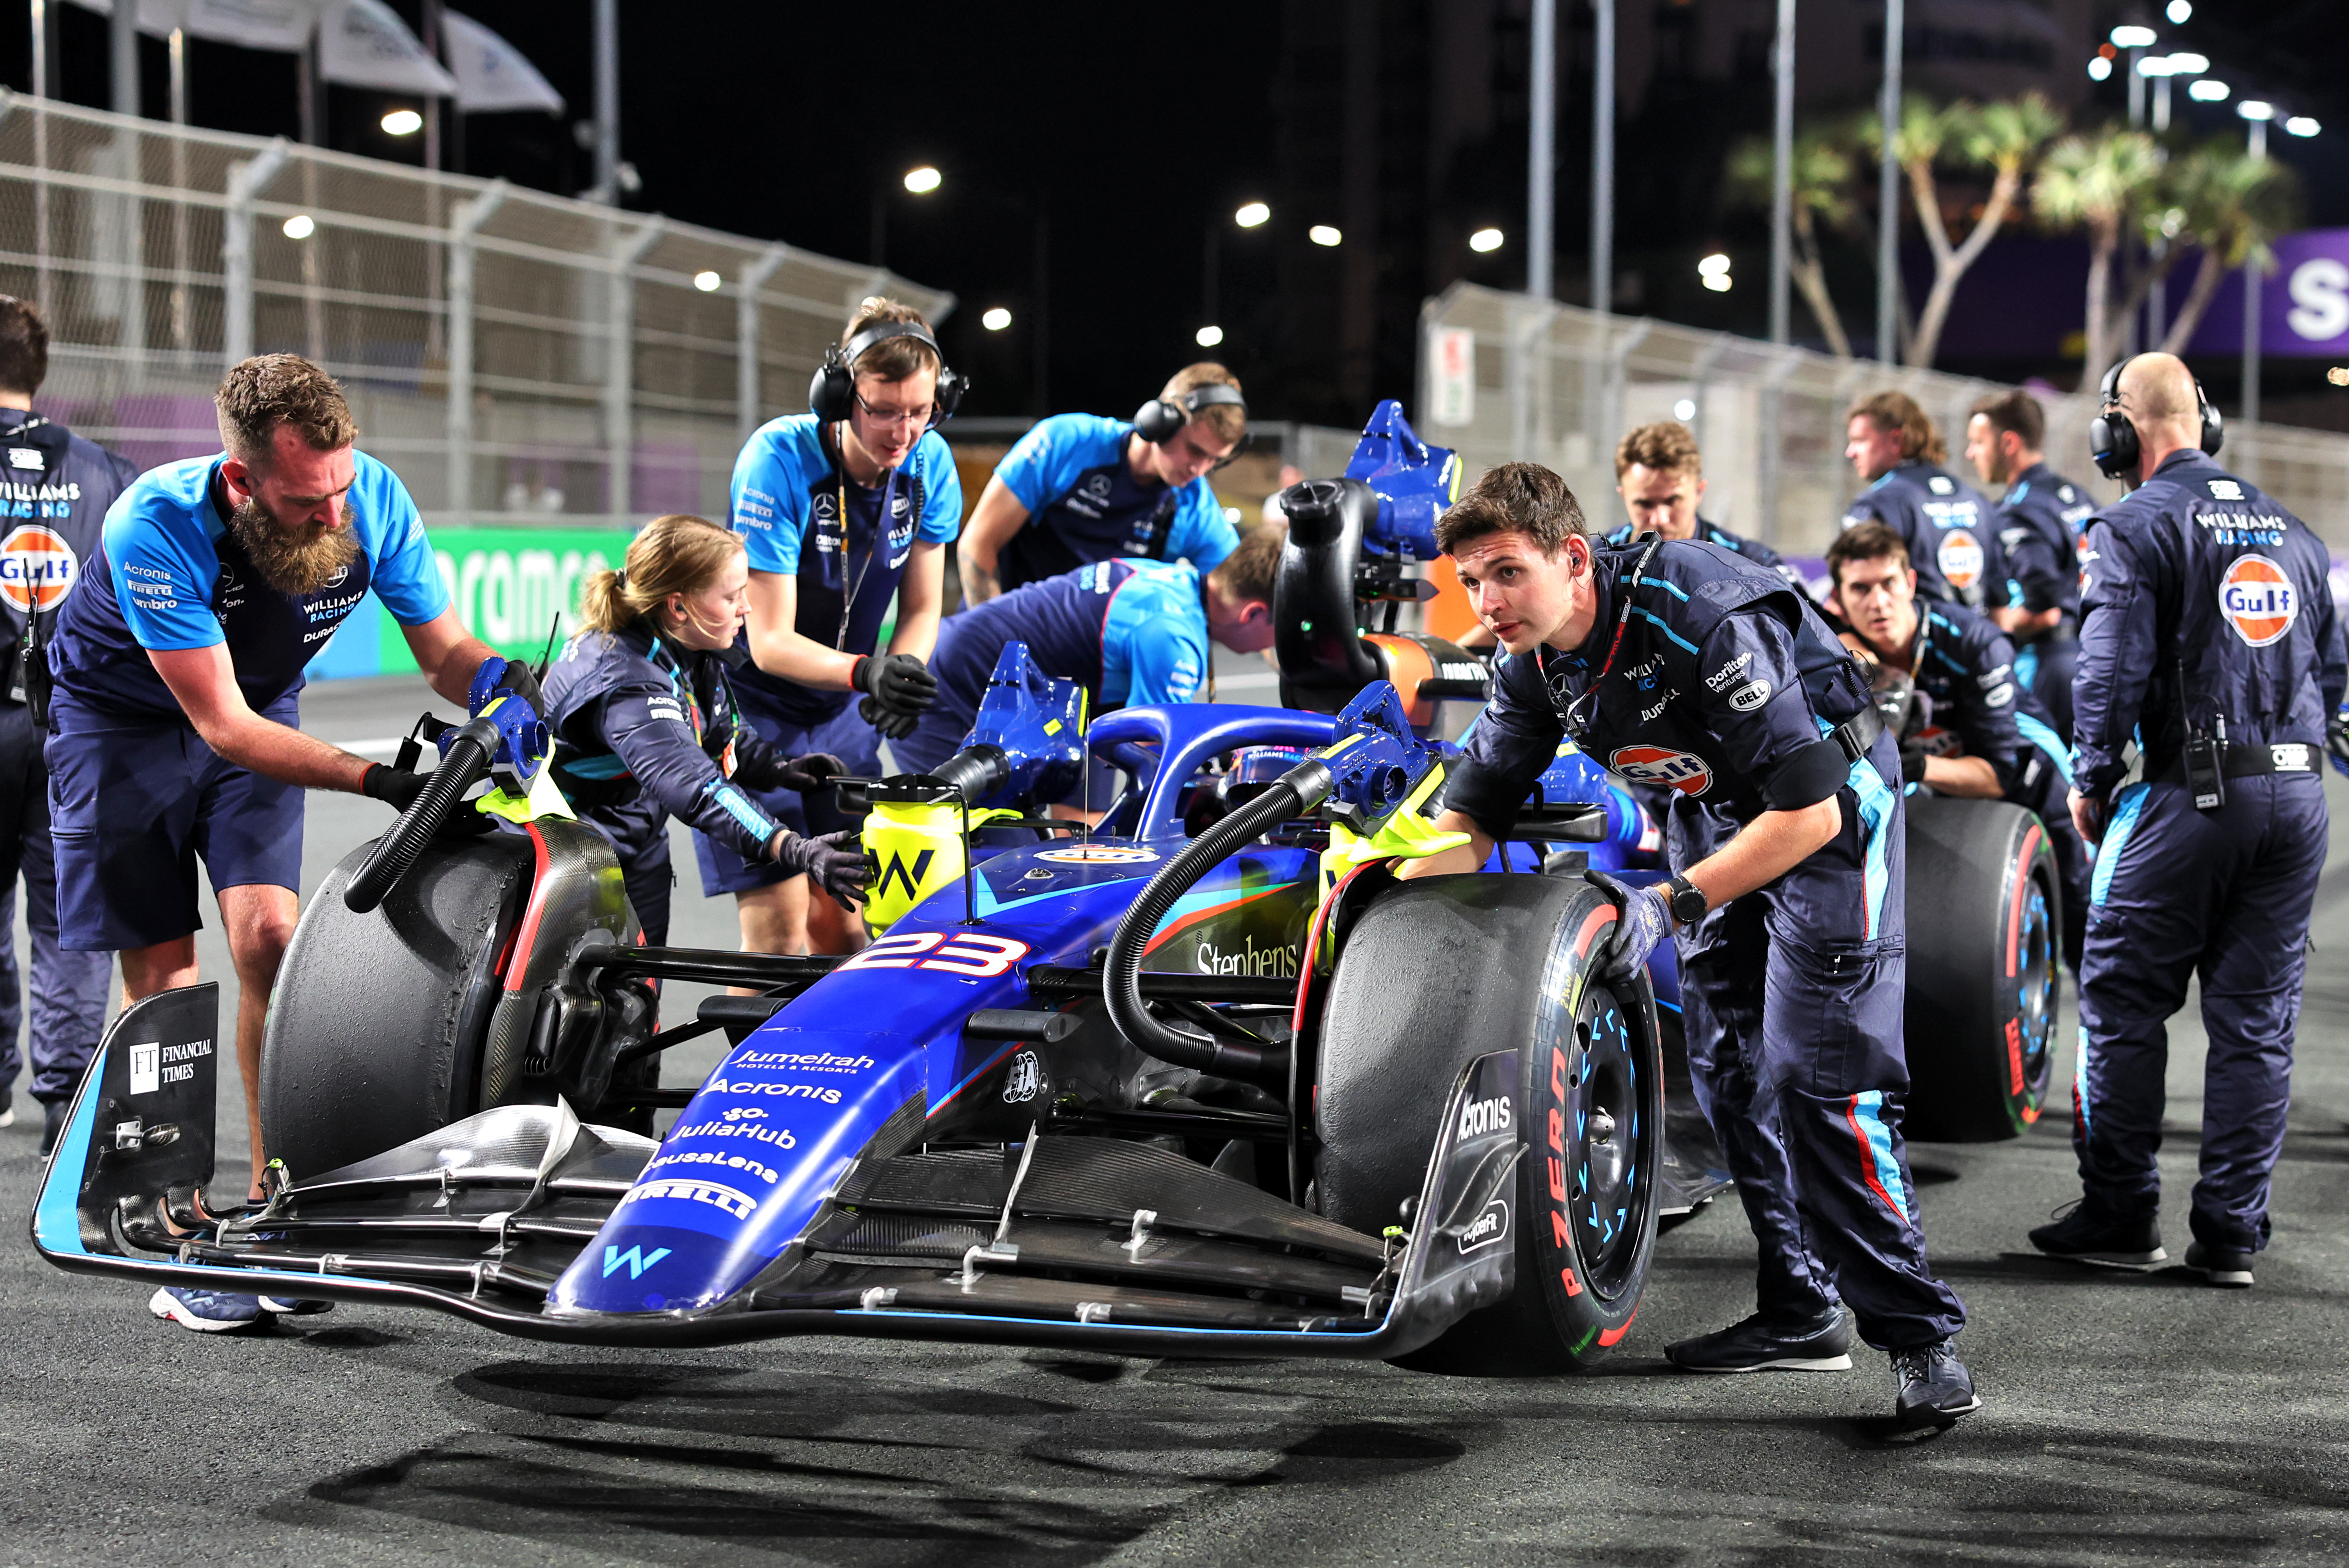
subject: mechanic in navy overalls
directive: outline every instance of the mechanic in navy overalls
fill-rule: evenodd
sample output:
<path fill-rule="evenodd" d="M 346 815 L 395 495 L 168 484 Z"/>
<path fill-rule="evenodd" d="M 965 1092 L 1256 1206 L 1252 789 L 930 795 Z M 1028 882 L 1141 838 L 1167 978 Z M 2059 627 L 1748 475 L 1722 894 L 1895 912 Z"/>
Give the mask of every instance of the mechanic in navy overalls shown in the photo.
<path fill-rule="evenodd" d="M 2057 736 L 2045 710 L 2018 680 L 2013 646 L 1987 616 L 1918 597 L 1904 542 L 1886 525 L 1870 521 L 1846 531 L 1831 543 L 1826 559 L 1831 587 L 1825 607 L 1847 629 L 1844 640 L 1866 660 L 1907 674 L 1929 705 L 1928 727 L 1901 742 L 1903 780 L 1952 797 L 2002 798 L 2037 814 L 2048 837 L 2061 880 L 2064 960 L 2078 971 L 2088 892 L 2086 854 L 2069 814 L 2069 746 Z"/>
<path fill-rule="evenodd" d="M 1488 472 L 1437 524 L 1437 536 L 1483 622 L 1510 653 L 1449 784 L 1438 828 L 1471 834 L 1472 843 L 1411 864 L 1404 877 L 1468 870 L 1483 863 L 1566 738 L 1619 777 L 1672 785 L 1675 815 L 1713 846 L 1668 883 L 1640 889 L 1594 873 L 1621 910 L 1599 972 L 1627 976 L 1680 926 L 1702 926 L 1681 971 L 1692 1066 L 1762 1243 L 1761 1312 L 1731 1328 L 1669 1347 L 1679 1366 L 1710 1371 L 1847 1367 L 1849 1335 L 1828 1284 L 1856 1313 L 1861 1337 L 1891 1355 L 1903 1424 L 1942 1427 L 1979 1406 L 1952 1340 L 1965 1321 L 1960 1298 L 1930 1272 L 1902 1140 L 1905 853 L 1898 744 L 1883 729 L 1857 666 L 1807 599 L 1776 573 L 1704 543 L 1654 540 L 1594 547 L 1564 481 L 1537 464 L 1506 463 Z M 1806 1262 L 1806 1242 L 1830 1276 L 1821 1282 Z"/>
<path fill-rule="evenodd" d="M 2095 508 L 2094 497 L 2048 466 L 2042 452 L 2045 420 L 2039 402 L 2025 392 L 2012 389 L 1977 401 L 1969 418 L 1967 456 L 1986 484 L 2004 488 L 1994 524 L 2008 574 L 2008 606 L 1992 613 L 2017 645 L 2017 676 L 2051 715 L 2057 732 L 2069 744 L 2072 718 L 2071 693 L 2080 609 L 2078 531 Z"/>
<path fill-rule="evenodd" d="M 1246 405 L 1237 379 L 1221 365 L 1204 361 L 1183 369 L 1129 422 L 1076 412 L 1046 418 L 1024 434 L 999 463 L 974 509 L 957 551 L 966 603 L 978 604 L 1015 587 L 1106 559 L 1188 560 L 1203 576 L 1237 546 L 1237 534 L 1205 476 L 1228 461 L 1246 435 Z"/>
<path fill-rule="evenodd" d="M 1848 410 L 1847 457 L 1858 477 L 1868 483 L 1841 522 L 1846 529 L 1873 517 L 1900 534 L 1919 576 L 1919 593 L 1976 608 L 2002 607 L 2007 599 L 2006 575 L 1988 501 L 1945 468 L 1946 449 L 1931 421 L 1907 394 L 1887 390 L 1862 400 Z"/>
<path fill-rule="evenodd" d="M 1014 640 L 1026 644 L 1033 668 L 1050 677 L 1075 680 L 1087 688 L 1092 715 L 1123 706 L 1188 702 L 1210 675 L 1211 642 L 1241 653 L 1258 653 L 1273 645 L 1273 579 L 1286 538 L 1286 527 L 1264 524 L 1205 577 L 1185 562 L 1104 561 L 1022 587 L 946 619 L 934 663 L 940 683 L 938 701 L 892 751 L 904 772 L 926 773 L 958 750 L 968 736 L 1002 649 Z M 1096 811 L 1112 802 L 1097 776 L 1089 801 Z M 1061 805 L 1085 805 L 1087 786 L 1081 783 Z"/>
<path fill-rule="evenodd" d="M 667 945 L 673 881 L 667 822 L 678 817 L 751 861 L 768 860 L 817 878 L 836 899 L 854 904 L 865 879 L 865 859 L 854 829 L 809 839 L 776 822 L 746 790 L 781 787 L 803 793 L 844 772 L 839 759 L 821 753 L 788 758 L 776 752 L 738 714 L 728 673 L 748 611 L 748 565 L 741 539 L 721 524 L 688 515 L 667 515 L 648 523 L 630 543 L 620 571 L 598 570 L 582 585 L 578 629 L 545 678 L 546 720 L 554 733 L 553 777 L 577 815 L 613 845 L 647 943 Z"/>
<path fill-rule="evenodd" d="M 36 308 L 24 302 L 0 295 L 0 504 L 5 507 L 5 527 L 0 530 L 0 620 L 5 620 L 5 691 L 0 691 L 0 933 L 13 929 L 16 887 L 21 870 L 31 946 L 29 985 L 21 985 L 14 940 L 0 940 L 0 1127 L 14 1123 L 9 1094 L 20 1069 L 19 1035 L 26 1011 L 30 1012 L 31 1096 L 45 1108 L 41 1153 L 48 1155 L 104 1026 L 112 960 L 108 951 L 68 951 L 60 947 L 44 745 L 47 661 L 40 649 L 85 564 L 97 559 L 99 530 L 109 504 L 137 475 L 134 464 L 32 411 L 32 399 L 47 375 L 47 330 Z"/>
<path fill-rule="evenodd" d="M 1705 491 L 1700 450 L 1689 428 L 1673 421 L 1661 421 L 1634 428 L 1619 441 L 1614 456 L 1619 493 L 1631 519 L 1606 537 L 1609 545 L 1627 545 L 1641 534 L 1653 533 L 1667 540 L 1700 539 L 1779 572 L 1798 587 L 1806 587 L 1799 575 L 1769 545 L 1743 536 L 1699 516 L 1697 507 Z"/>
<path fill-rule="evenodd" d="M 936 696 L 928 664 L 942 607 L 945 553 L 960 526 L 964 495 L 950 452 L 934 427 L 951 414 L 963 389 L 917 312 L 888 299 L 867 298 L 811 382 L 811 413 L 773 420 L 752 434 L 732 474 L 731 526 L 746 539 L 750 574 L 746 647 L 754 663 L 731 678 L 742 716 L 782 756 L 821 753 L 841 760 L 853 776 L 877 775 L 881 737 L 903 738 Z M 745 951 L 854 951 L 863 935 L 853 915 L 777 860 L 745 857 L 733 845 L 698 833 L 696 843 L 706 893 L 736 893 Z M 849 826 L 829 788 L 809 793 L 778 787 L 757 793 L 761 810 L 798 834 L 823 835 Z M 895 600 L 895 623 L 885 652 L 879 636 Z"/>
<path fill-rule="evenodd" d="M 536 681 L 467 633 L 453 611 L 414 503 L 391 470 L 352 446 L 358 431 L 338 385 L 295 355 L 270 354 L 233 366 L 214 397 L 225 452 L 166 464 L 138 478 L 109 511 L 88 590 L 67 596 L 49 649 L 54 681 L 47 746 L 62 946 L 75 951 L 119 951 L 127 1001 L 197 982 L 198 858 L 214 888 L 240 989 L 235 1043 L 245 1090 L 255 1199 L 265 1161 L 256 1092 L 268 998 L 296 919 L 305 788 L 365 793 L 404 811 L 429 777 L 373 763 L 300 732 L 297 706 L 305 665 L 370 591 L 401 626 L 419 670 L 440 695 L 462 706 L 477 673 L 539 705 Z M 235 1329 L 267 1316 L 261 1299 L 173 1287 L 157 1292 L 151 1308 L 193 1329 Z"/>
<path fill-rule="evenodd" d="M 2164 353 L 2126 359 L 2106 375 L 2092 438 L 2099 470 L 2132 483 L 2131 493 L 2089 520 L 2083 557 L 2083 623 L 2075 691 L 2074 818 L 2097 849 L 2080 988 L 2075 1133 L 2084 1197 L 2030 1239 L 2044 1253 L 2111 1264 L 2147 1266 L 2165 1260 L 2158 1220 L 2168 1022 L 2198 974 L 2208 1044 L 2199 1161 L 2185 1265 L 2218 1285 L 2248 1286 L 2269 1232 L 2270 1179 L 2283 1140 L 2312 908 L 2327 850 L 2328 819 L 2319 768 L 2349 674 L 2323 544 L 2274 500 L 2210 460 L 2220 442 L 2219 420 L 2182 361 Z M 2142 748 L 2143 778 L 2127 783 L 2132 737 Z"/>

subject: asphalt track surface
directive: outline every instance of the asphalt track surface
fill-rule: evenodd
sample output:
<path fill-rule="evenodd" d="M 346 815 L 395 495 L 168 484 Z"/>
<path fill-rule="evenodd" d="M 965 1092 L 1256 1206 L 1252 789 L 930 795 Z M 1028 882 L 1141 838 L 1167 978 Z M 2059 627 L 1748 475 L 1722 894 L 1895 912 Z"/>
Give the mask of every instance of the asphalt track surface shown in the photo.
<path fill-rule="evenodd" d="M 1892 1385 L 1878 1355 L 1845 1373 L 1702 1379 L 1664 1370 L 1661 1345 L 1749 1311 L 1753 1244 L 1734 1207 L 1718 1206 L 1663 1236 L 1642 1316 L 1602 1375 L 1569 1380 L 1445 1380 L 1375 1365 L 1180 1362 L 814 1339 L 678 1354 L 549 1349 L 421 1313 L 347 1305 L 259 1336 L 198 1336 L 150 1319 L 136 1287 L 55 1272 L 23 1240 L 38 1169 L 35 1127 L 0 1131 L 0 1320 L 13 1350 L 0 1394 L 0 1563 L 1598 1563 L 2336 1562 L 2349 1555 L 2349 1380 L 2342 1367 L 2349 1282 L 2349 870 L 2336 868 L 2320 907 L 2289 1139 L 2276 1185 L 2274 1243 L 2251 1293 L 2220 1293 L 2176 1272 L 2134 1277 L 2074 1270 L 2027 1255 L 2023 1232 L 2075 1189 L 2061 1107 L 2016 1144 L 1914 1149 L 1933 1260 L 1973 1310 L 1962 1345 L 1988 1405 L 1940 1440 L 1884 1443 Z M 2201 1033 L 2190 1016 L 2175 1033 L 2166 1171 L 2170 1251 L 2181 1254 L 2199 1109 Z M 342 742 L 394 736 L 421 706 L 419 687 L 393 680 L 313 690 L 307 726 Z M 376 802 L 319 794 L 309 809 L 306 883 L 385 820 Z M 731 909 L 702 899 L 682 853 L 677 940 L 731 946 Z M 223 1185 L 242 1179 L 242 1118 L 222 1116 Z M 202 961 L 233 991 L 216 931 L 205 934 Z M 670 1066 L 668 1082 L 707 1070 L 709 1054 Z"/>

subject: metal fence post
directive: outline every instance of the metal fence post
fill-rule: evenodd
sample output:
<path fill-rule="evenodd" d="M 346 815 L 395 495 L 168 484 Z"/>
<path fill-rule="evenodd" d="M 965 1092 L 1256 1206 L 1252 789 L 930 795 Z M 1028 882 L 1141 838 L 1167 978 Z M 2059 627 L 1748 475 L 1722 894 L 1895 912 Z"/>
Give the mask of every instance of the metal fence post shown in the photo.
<path fill-rule="evenodd" d="M 465 522 L 471 510 L 471 444 L 475 338 L 474 325 L 476 238 L 481 228 L 506 200 L 510 187 L 502 179 L 451 212 L 448 246 L 448 392 L 446 414 L 448 506 L 459 523 Z"/>
<path fill-rule="evenodd" d="M 737 307 L 737 380 L 739 435 L 745 442 L 761 421 L 761 368 L 760 358 L 761 313 L 758 293 L 791 255 L 790 247 L 781 244 L 770 245 L 746 266 L 738 283 Z"/>
<path fill-rule="evenodd" d="M 253 250 L 254 205 L 259 195 L 282 170 L 288 157 L 288 142 L 279 136 L 253 159 L 232 163 L 225 182 L 223 223 L 224 359 L 230 368 L 254 355 L 255 332 Z"/>
<path fill-rule="evenodd" d="M 610 272 L 611 286 L 607 327 L 609 336 L 605 397 L 607 449 L 610 454 L 607 493 L 611 515 L 625 523 L 633 512 L 633 389 L 634 267 L 665 232 L 665 220 L 656 217 L 643 223 L 621 242 L 613 254 Z"/>

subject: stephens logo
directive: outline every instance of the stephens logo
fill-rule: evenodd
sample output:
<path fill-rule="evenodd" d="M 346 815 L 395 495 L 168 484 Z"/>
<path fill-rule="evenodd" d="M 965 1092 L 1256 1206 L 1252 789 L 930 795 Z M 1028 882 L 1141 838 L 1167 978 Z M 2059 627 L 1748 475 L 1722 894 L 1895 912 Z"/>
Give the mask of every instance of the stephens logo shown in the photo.
<path fill-rule="evenodd" d="M 1936 560 L 1942 576 L 1952 587 L 1962 590 L 1971 587 L 1982 576 L 1984 555 L 1981 544 L 1971 532 L 1959 527 L 1944 535 L 1938 547 Z"/>
<path fill-rule="evenodd" d="M 0 542 L 0 599 L 17 611 L 53 608 L 72 587 L 79 573 L 77 554 L 58 534 L 38 524 L 17 527 Z"/>
<path fill-rule="evenodd" d="M 2228 623 L 2248 646 L 2258 648 L 2272 644 L 2286 635 L 2295 621 L 2299 607 L 2296 591 L 2281 566 L 2260 555 L 2246 555 L 2230 564 L 2221 581 L 2219 597 L 2220 609 Z"/>
<path fill-rule="evenodd" d="M 1618 749 L 1609 760 L 1608 767 L 1629 783 L 1667 786 L 1692 797 L 1704 794 L 1712 782 L 1710 768 L 1702 759 L 1692 754 L 1651 745 L 1634 745 Z"/>

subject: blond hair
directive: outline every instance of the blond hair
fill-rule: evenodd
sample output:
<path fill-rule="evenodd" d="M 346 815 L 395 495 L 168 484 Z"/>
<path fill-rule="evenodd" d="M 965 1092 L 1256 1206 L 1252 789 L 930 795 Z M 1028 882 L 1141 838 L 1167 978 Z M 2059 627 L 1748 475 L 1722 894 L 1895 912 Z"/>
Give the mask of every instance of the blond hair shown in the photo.
<path fill-rule="evenodd" d="M 1634 428 L 1623 437 L 1615 452 L 1615 469 L 1619 483 L 1631 466 L 1642 466 L 1658 472 L 1698 474 L 1702 472 L 1701 453 L 1692 431 L 1675 421 L 1661 421 Z"/>
<path fill-rule="evenodd" d="M 918 338 L 900 336 L 885 338 L 870 347 L 855 360 L 854 371 L 891 382 L 905 380 L 924 369 L 940 373 L 944 365 L 938 354 Z M 857 335 L 883 324 L 909 324 L 931 332 L 929 325 L 914 307 L 882 296 L 869 296 L 862 301 L 841 335 L 840 345 L 843 352 Z"/>
<path fill-rule="evenodd" d="M 1198 362 L 1184 368 L 1169 379 L 1160 395 L 1163 400 L 1181 405 L 1185 395 L 1206 385 L 1229 386 L 1236 393 L 1242 390 L 1237 378 L 1226 368 L 1216 362 Z M 1247 411 L 1243 406 L 1219 402 L 1199 410 L 1194 417 L 1207 427 L 1222 442 L 1236 443 L 1247 433 Z"/>
<path fill-rule="evenodd" d="M 601 569 L 590 574 L 580 588 L 579 628 L 610 633 L 620 631 L 652 611 L 671 594 L 692 594 L 708 587 L 745 547 L 740 537 L 726 527 L 698 516 L 667 514 L 647 523 L 627 547 L 621 570 Z"/>
<path fill-rule="evenodd" d="M 1853 403 L 1847 411 L 1846 423 L 1855 418 L 1866 418 L 1880 431 L 1898 434 L 1899 453 L 1904 461 L 1920 461 L 1938 465 L 1947 463 L 1948 451 L 1934 422 L 1913 399 L 1897 389 L 1876 392 Z"/>

